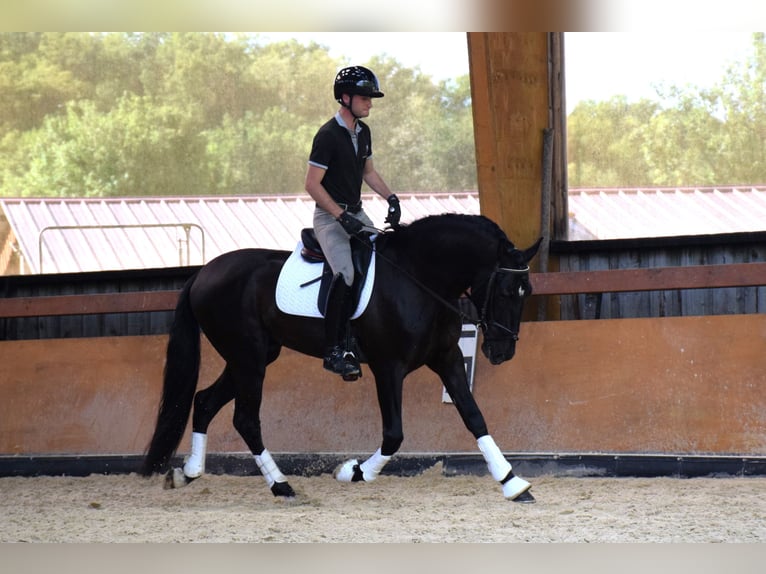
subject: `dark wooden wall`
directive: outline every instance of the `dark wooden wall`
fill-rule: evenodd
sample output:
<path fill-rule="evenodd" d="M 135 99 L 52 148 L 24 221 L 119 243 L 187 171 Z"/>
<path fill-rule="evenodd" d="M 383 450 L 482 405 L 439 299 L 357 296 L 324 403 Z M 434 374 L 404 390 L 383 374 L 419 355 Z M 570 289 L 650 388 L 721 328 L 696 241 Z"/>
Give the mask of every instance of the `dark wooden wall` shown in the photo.
<path fill-rule="evenodd" d="M 588 271 L 672 267 L 761 262 L 766 261 L 766 232 L 723 235 L 600 241 L 568 242 L 553 242 L 551 248 L 560 263 L 561 271 Z M 639 292 L 567 295 L 561 297 L 560 319 L 630 318 L 689 316 L 761 313 L 766 312 L 766 286 L 728 288 L 672 290 Z"/>
<path fill-rule="evenodd" d="M 180 289 L 198 267 L 179 267 L 173 268 L 146 270 L 114 271 L 45 275 L 0 276 L 0 297 L 51 296 L 60 295 L 110 293 Z M 75 315 L 22 318 L 0 318 L 0 341 L 11 340 L 167 334 L 172 318 L 172 311 L 90 315 Z"/>

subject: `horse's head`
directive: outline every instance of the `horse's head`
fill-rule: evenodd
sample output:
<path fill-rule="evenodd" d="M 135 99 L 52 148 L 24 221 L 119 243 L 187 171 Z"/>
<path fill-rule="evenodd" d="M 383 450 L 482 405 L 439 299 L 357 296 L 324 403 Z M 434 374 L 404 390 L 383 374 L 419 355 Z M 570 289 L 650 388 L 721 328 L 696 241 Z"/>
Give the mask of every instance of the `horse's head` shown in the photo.
<path fill-rule="evenodd" d="M 480 318 L 483 335 L 482 351 L 492 364 L 499 364 L 514 357 L 525 300 L 532 294 L 532 287 L 529 278 L 529 262 L 536 254 L 543 238 L 525 250 L 518 250 L 509 243 L 502 251 L 495 268 L 489 276 Z"/>

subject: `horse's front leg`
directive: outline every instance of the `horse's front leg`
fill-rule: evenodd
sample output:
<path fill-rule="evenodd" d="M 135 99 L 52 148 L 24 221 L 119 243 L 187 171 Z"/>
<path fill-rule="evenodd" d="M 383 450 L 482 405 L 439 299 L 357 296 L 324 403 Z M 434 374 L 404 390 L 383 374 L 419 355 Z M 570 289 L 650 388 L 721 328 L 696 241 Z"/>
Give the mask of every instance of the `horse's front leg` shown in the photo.
<path fill-rule="evenodd" d="M 456 344 L 452 351 L 440 355 L 439 359 L 428 363 L 429 368 L 438 374 L 466 426 L 476 439 L 478 447 L 484 458 L 492 477 L 501 484 L 504 497 L 517 502 L 535 502 L 534 498 L 529 491 L 531 484 L 513 473 L 512 466 L 502 453 L 489 433 L 485 420 L 469 388 L 463 357 L 459 348 Z"/>
<path fill-rule="evenodd" d="M 512 466 L 504 456 L 490 434 L 486 434 L 477 439 L 478 446 L 487 464 L 489 470 L 494 479 L 501 483 L 504 496 L 511 501 L 528 503 L 535 502 L 535 499 L 529 491 L 531 484 L 527 481 L 515 475 L 512 470 Z"/>
<path fill-rule="evenodd" d="M 383 440 L 381 445 L 373 455 L 360 464 L 356 458 L 346 461 L 335 470 L 334 477 L 341 482 L 370 482 L 376 479 L 384 467 L 400 447 L 403 441 L 402 408 L 402 390 L 404 374 L 403 368 L 388 368 L 383 371 L 377 370 L 371 364 L 371 370 L 375 376 L 377 393 L 383 427 Z"/>

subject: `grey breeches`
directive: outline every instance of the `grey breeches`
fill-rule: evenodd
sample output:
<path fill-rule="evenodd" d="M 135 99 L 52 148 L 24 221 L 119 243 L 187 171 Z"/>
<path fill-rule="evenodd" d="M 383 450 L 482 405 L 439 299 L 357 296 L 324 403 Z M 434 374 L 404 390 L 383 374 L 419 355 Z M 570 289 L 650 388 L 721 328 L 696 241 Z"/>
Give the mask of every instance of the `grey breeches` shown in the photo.
<path fill-rule="evenodd" d="M 321 246 L 324 254 L 334 274 L 341 273 L 347 286 L 353 285 L 354 272 L 351 254 L 350 237 L 332 215 L 317 207 L 314 212 L 313 225 L 317 239 Z M 373 223 L 362 209 L 359 213 L 349 215 L 360 220 L 364 225 L 373 227 Z"/>

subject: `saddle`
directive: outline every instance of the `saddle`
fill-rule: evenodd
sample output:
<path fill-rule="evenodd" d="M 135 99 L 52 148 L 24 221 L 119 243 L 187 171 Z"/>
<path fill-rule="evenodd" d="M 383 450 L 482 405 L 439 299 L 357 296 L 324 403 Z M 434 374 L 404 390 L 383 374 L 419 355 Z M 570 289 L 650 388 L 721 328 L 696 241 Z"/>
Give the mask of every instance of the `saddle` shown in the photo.
<path fill-rule="evenodd" d="M 324 265 L 320 280 L 321 281 L 317 301 L 317 306 L 320 312 L 324 317 L 326 305 L 327 296 L 333 275 L 332 271 L 312 228 L 303 228 L 301 232 L 301 241 L 303 246 L 301 250 L 301 257 L 308 263 Z M 355 306 L 359 303 L 360 295 L 365 282 L 373 251 L 370 233 L 363 233 L 351 238 L 352 261 L 354 269 L 354 280 L 351 291 L 352 296 Z"/>

